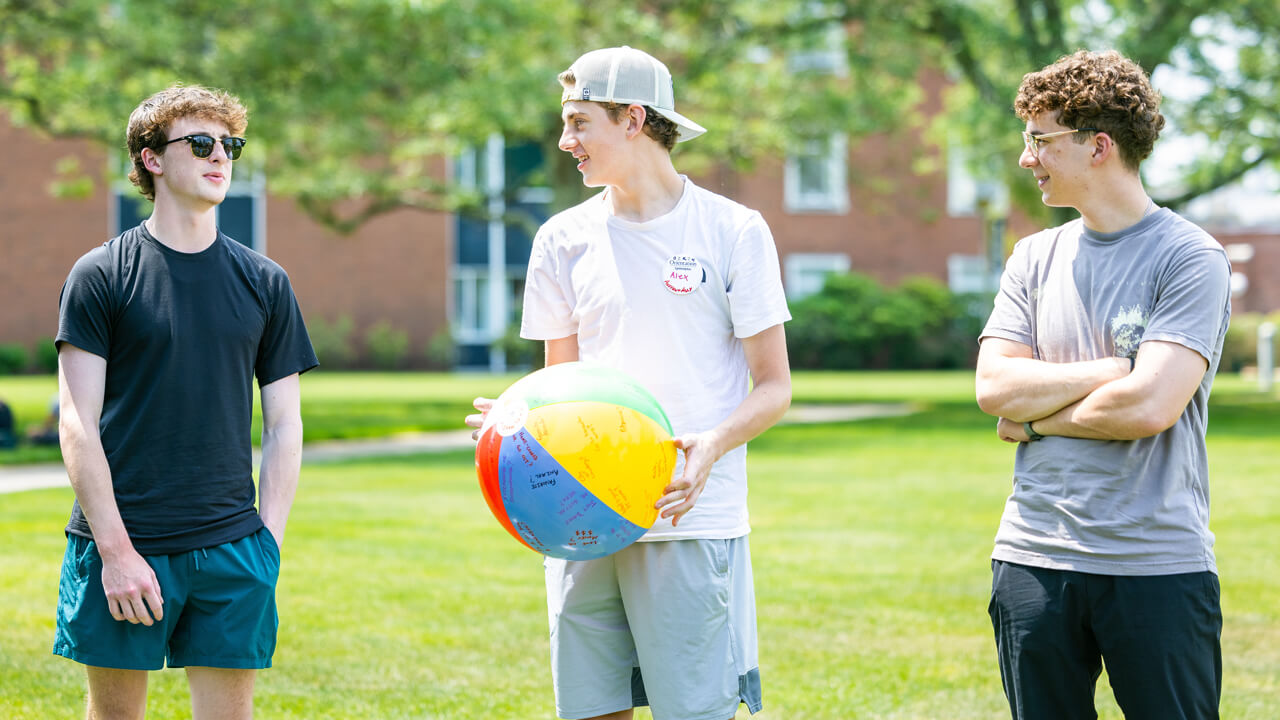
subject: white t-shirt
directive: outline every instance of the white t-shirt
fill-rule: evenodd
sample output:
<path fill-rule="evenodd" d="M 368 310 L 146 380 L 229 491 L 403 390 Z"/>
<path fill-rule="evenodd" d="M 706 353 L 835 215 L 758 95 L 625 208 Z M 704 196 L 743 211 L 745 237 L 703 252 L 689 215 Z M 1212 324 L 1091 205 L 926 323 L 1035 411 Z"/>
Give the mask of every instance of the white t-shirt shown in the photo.
<path fill-rule="evenodd" d="M 774 240 L 761 214 L 684 180 L 684 192 L 674 209 L 659 218 L 638 224 L 611 215 L 606 200 L 607 190 L 549 219 L 535 236 L 527 275 L 521 333 L 526 339 L 549 340 L 578 335 L 579 360 L 617 368 L 635 377 L 658 399 L 672 423 L 675 435 L 710 430 L 726 418 L 747 396 L 749 370 L 740 340 L 789 320 Z M 669 519 L 660 518 L 642 540 L 727 539 L 749 533 L 745 444 L 729 452 L 716 463 L 696 505 L 674 529 Z M 683 453 L 678 453 L 676 477 L 683 471 Z"/>

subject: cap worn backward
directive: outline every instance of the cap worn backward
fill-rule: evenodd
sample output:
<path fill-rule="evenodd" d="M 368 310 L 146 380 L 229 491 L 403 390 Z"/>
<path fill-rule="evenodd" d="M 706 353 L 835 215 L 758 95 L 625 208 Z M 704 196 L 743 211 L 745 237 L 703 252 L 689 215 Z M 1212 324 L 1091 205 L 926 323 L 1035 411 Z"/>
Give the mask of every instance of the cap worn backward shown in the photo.
<path fill-rule="evenodd" d="M 675 111 L 673 82 L 669 70 L 662 62 L 645 52 L 626 46 L 591 51 L 578 58 L 570 68 L 575 77 L 575 85 L 565 90 L 562 96 L 562 103 L 578 100 L 585 101 L 644 105 L 676 124 L 678 129 L 677 142 L 684 142 L 705 133 L 706 129 Z"/>

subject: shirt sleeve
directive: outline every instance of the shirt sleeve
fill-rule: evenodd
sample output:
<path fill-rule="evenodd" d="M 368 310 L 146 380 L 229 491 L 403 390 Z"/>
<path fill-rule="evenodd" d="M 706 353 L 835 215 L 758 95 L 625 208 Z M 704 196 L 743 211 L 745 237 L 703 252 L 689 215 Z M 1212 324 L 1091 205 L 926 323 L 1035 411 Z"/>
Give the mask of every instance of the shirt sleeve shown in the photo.
<path fill-rule="evenodd" d="M 531 250 L 524 292 L 520 336 L 532 340 L 552 340 L 570 336 L 577 332 L 570 300 L 572 296 L 566 268 L 562 266 L 553 241 L 554 233 L 544 226 L 536 235 Z"/>
<path fill-rule="evenodd" d="M 1159 281 L 1159 292 L 1141 341 L 1157 340 L 1176 343 L 1189 348 L 1202 355 L 1213 366 L 1215 352 L 1229 316 L 1230 278 L 1230 266 L 1222 248 L 1201 246 L 1182 253 L 1171 262 Z"/>
<path fill-rule="evenodd" d="M 1030 245 L 1036 236 L 1030 236 L 1018 242 L 1008 260 L 1001 276 L 999 290 L 995 298 L 992 312 L 979 338 L 997 337 L 1034 347 L 1032 323 L 1033 309 L 1028 285 Z"/>
<path fill-rule="evenodd" d="M 107 251 L 105 247 L 100 247 L 83 256 L 75 263 L 62 288 L 59 300 L 59 322 L 55 344 L 59 349 L 64 342 L 105 359 L 109 357 L 114 314 Z"/>
<path fill-rule="evenodd" d="M 782 283 L 777 249 L 769 228 L 759 213 L 753 212 L 743 227 L 735 244 L 729 268 L 727 290 L 734 335 L 739 338 L 746 338 L 791 319 Z"/>
<path fill-rule="evenodd" d="M 267 322 L 258 350 L 255 366 L 255 372 L 260 386 L 264 386 L 295 373 L 303 373 L 317 366 L 318 362 L 303 319 L 300 308 L 286 273 L 281 268 L 269 276 L 271 302 Z"/>

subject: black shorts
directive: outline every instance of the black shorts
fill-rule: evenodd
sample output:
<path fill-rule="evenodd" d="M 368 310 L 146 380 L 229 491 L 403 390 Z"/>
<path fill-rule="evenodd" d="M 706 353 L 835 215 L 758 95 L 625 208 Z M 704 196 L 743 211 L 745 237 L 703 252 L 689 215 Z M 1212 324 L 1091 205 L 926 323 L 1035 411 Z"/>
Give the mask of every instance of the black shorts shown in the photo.
<path fill-rule="evenodd" d="M 994 560 L 992 594 L 989 610 L 995 632 L 1003 685 L 1015 720 L 1063 719 L 1095 719 L 1094 690 L 1104 662 L 1117 703 L 1128 720 L 1218 719 L 1222 671 L 1220 590 L 1217 576 L 1212 572 L 1151 576 L 1113 576 L 1031 567 Z"/>

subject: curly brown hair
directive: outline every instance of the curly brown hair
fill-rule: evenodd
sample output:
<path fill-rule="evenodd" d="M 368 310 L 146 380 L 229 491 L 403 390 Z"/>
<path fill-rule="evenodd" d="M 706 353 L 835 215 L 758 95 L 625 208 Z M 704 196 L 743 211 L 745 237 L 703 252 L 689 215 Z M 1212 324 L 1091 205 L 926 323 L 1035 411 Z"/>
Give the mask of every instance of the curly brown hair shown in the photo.
<path fill-rule="evenodd" d="M 154 178 L 142 161 L 142 150 L 148 147 L 158 154 L 163 154 L 166 147 L 167 133 L 175 120 L 187 117 L 195 117 L 218 122 L 226 126 L 232 135 L 241 136 L 247 127 L 247 111 L 238 98 L 224 91 L 195 86 L 177 84 L 155 94 L 140 103 L 130 115 L 127 127 L 127 144 L 133 167 L 128 176 L 130 180 L 148 200 L 155 201 Z"/>
<path fill-rule="evenodd" d="M 670 152 L 678 141 L 679 128 L 674 122 L 656 112 L 651 107 L 645 106 L 646 118 L 643 128 L 646 135 L 657 142 Z M 627 105 L 609 102 L 602 103 L 611 121 L 615 123 L 619 122 L 626 112 Z M 568 89 L 573 88 L 576 84 L 576 76 L 572 70 L 566 70 L 559 75 L 558 79 L 562 86 Z"/>
<path fill-rule="evenodd" d="M 1014 106 L 1017 116 L 1025 122 L 1035 115 L 1058 113 L 1057 122 L 1068 128 L 1093 128 L 1107 133 L 1115 141 L 1125 166 L 1136 172 L 1141 162 L 1149 156 L 1154 144 L 1165 124 L 1165 118 L 1160 112 L 1161 95 L 1151 86 L 1148 74 L 1137 64 L 1115 51 L 1091 52 L 1082 50 L 1062 58 L 1039 71 L 1024 75 Z M 1087 142 L 1088 135 L 1076 134 L 1076 142 Z"/>

